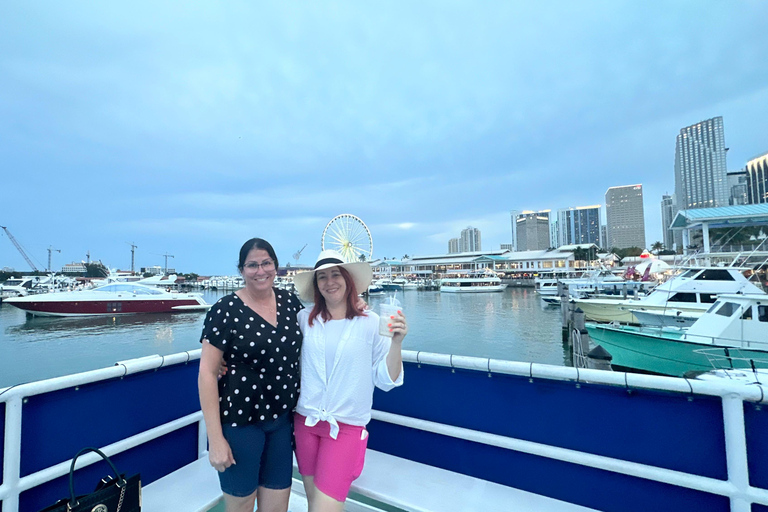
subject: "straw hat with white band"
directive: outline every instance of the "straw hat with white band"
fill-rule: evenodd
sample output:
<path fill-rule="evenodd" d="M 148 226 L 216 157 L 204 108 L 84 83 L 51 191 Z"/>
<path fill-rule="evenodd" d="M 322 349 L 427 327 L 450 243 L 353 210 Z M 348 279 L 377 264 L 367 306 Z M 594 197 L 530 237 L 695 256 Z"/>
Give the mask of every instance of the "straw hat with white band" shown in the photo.
<path fill-rule="evenodd" d="M 319 255 L 312 271 L 303 272 L 298 274 L 294 277 L 294 284 L 301 300 L 306 302 L 310 302 L 314 301 L 314 295 L 313 278 L 316 271 L 337 266 L 342 267 L 349 272 L 353 280 L 358 293 L 366 292 L 372 280 L 372 270 L 370 264 L 366 262 L 356 262 L 346 263 L 338 252 L 331 250 L 324 250 Z"/>

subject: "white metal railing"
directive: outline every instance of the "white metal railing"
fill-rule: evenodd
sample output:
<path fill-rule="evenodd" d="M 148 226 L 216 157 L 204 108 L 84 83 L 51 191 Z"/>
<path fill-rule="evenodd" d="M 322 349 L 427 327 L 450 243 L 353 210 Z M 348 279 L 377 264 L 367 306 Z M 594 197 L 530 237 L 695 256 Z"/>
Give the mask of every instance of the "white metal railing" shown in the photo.
<path fill-rule="evenodd" d="M 403 359 L 412 362 L 536 378 L 620 386 L 625 388 L 652 389 L 720 397 L 723 405 L 723 420 L 726 449 L 726 464 L 728 479 L 724 481 L 707 477 L 541 444 L 378 411 L 373 412 L 372 417 L 378 420 L 558 460 L 721 495 L 730 499 L 732 512 L 751 512 L 750 501 L 768 506 L 768 490 L 752 487 L 749 482 L 744 412 L 743 402 L 768 403 L 763 386 L 759 384 L 745 386 L 725 379 L 721 382 L 576 368 L 419 352 L 403 351 Z"/>
<path fill-rule="evenodd" d="M 3 480 L 0 486 L 0 499 L 4 512 L 18 512 L 19 502 L 19 495 L 23 492 L 60 477 L 69 474 L 71 459 L 24 476 L 20 477 L 22 409 L 23 401 L 28 397 L 104 380 L 123 377 L 127 375 L 200 359 L 201 349 L 166 356 L 149 356 L 116 363 L 113 367 L 97 370 L 0 389 L 0 402 L 6 403 L 3 470 Z M 110 457 L 158 438 L 176 430 L 198 423 L 198 457 L 205 453 L 207 449 L 206 431 L 201 410 L 103 447 L 97 447 Z M 91 453 L 78 458 L 76 468 L 81 468 L 102 460 L 97 454 Z"/>
<path fill-rule="evenodd" d="M 609 385 L 631 388 L 658 390 L 714 396 L 722 399 L 728 477 L 725 481 L 588 453 L 377 411 L 373 411 L 373 419 L 525 453 L 721 495 L 730 499 L 732 512 L 749 512 L 750 501 L 768 506 L 768 490 L 752 487 L 749 482 L 743 402 L 768 403 L 762 384 L 743 386 L 725 379 L 720 382 L 596 370 L 411 351 L 404 351 L 403 358 L 408 362 L 535 378 Z M 4 512 L 17 512 L 21 492 L 67 474 L 70 461 L 65 461 L 20 478 L 20 454 L 22 402 L 26 397 L 199 359 L 200 350 L 169 356 L 152 356 L 119 363 L 114 367 L 6 388 L 0 391 L 0 402 L 6 403 L 3 476 L 0 492 Z M 206 435 L 201 412 L 199 411 L 101 448 L 109 455 L 114 455 L 194 423 L 198 422 L 198 457 L 206 452 Z M 78 460 L 78 469 L 100 460 L 94 453 Z"/>

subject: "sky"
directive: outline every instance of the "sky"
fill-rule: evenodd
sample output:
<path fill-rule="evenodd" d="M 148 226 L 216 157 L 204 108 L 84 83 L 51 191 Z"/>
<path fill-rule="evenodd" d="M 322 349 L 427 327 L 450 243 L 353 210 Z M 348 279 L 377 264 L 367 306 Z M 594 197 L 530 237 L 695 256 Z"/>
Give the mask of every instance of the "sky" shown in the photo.
<path fill-rule="evenodd" d="M 474 1 L 308 2 L 89 2 L 73 1 L 5 2 L 0 5 L 0 219 L 40 269 L 46 267 L 50 247 L 53 268 L 90 258 L 120 269 L 131 269 L 131 244 L 136 244 L 135 267 L 164 265 L 164 253 L 176 271 L 203 275 L 235 274 L 239 247 L 251 236 L 271 241 L 282 264 L 314 264 L 325 226 L 338 214 L 354 214 L 369 227 L 375 258 L 446 254 L 449 241 L 469 225 L 481 229 L 483 250 L 494 250 L 511 241 L 510 210 L 551 210 L 604 203 L 608 187 L 643 184 L 647 246 L 661 239 L 661 195 L 674 192 L 675 137 L 683 127 L 723 115 L 729 170 L 741 169 L 750 158 L 768 151 L 768 39 L 764 38 L 768 1 Z M 30 269 L 4 232 L 0 232 L 0 268 Z"/>

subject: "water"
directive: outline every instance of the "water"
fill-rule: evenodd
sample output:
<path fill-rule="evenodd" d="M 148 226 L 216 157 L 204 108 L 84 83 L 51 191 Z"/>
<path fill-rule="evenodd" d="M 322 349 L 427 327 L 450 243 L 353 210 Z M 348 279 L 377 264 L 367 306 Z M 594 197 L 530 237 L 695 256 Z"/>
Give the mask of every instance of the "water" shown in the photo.
<path fill-rule="evenodd" d="M 155 354 L 164 355 L 200 348 L 199 339 L 204 318 L 201 312 L 192 313 L 69 318 L 29 317 L 23 312 L 6 304 L 0 307 L 0 388 L 11 385 L 110 366 L 118 361 Z M 560 309 L 544 306 L 531 289 L 510 288 L 501 293 L 467 294 L 409 291 L 397 293 L 409 323 L 409 333 L 404 342 L 404 349 L 560 365 L 571 363 L 561 341 Z M 222 293 L 207 292 L 203 295 L 209 303 L 215 302 Z M 371 297 L 369 302 L 374 311 L 383 297 Z"/>

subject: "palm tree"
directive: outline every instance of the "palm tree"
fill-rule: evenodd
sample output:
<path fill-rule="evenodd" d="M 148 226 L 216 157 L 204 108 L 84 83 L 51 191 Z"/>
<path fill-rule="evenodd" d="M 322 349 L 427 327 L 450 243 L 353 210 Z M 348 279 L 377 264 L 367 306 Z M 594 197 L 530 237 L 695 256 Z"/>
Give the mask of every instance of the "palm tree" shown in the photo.
<path fill-rule="evenodd" d="M 655 253 L 658 257 L 659 252 L 664 249 L 664 246 L 662 242 L 658 241 L 657 241 L 652 244 L 651 248 L 651 252 L 655 252 Z"/>

